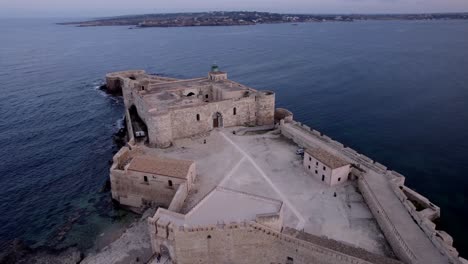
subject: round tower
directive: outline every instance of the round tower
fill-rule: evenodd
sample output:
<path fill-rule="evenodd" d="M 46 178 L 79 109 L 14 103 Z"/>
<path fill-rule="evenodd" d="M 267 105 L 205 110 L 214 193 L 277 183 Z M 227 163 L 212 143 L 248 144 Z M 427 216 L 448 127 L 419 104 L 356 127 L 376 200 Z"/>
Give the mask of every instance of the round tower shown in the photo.
<path fill-rule="evenodd" d="M 148 127 L 149 142 L 151 146 L 159 148 L 166 148 L 171 146 L 172 142 L 172 129 L 171 116 L 169 112 L 149 117 L 150 121 L 147 123 Z"/>
<path fill-rule="evenodd" d="M 275 93 L 271 91 L 258 91 L 256 95 L 256 123 L 258 126 L 265 125 L 273 125 L 274 123 L 275 101 Z"/>

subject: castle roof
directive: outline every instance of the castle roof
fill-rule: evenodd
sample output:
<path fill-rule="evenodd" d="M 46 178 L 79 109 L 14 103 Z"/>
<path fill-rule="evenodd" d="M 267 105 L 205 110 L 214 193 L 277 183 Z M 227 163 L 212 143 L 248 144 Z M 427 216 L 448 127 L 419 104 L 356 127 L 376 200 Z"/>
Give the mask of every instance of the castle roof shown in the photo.
<path fill-rule="evenodd" d="M 146 155 L 136 156 L 136 157 L 132 159 L 129 165 L 128 170 L 147 173 L 179 178 L 186 179 L 190 168 L 194 161 L 186 160 L 182 160 L 172 159 Z"/>
<path fill-rule="evenodd" d="M 350 164 L 350 163 L 341 158 L 326 151 L 320 148 L 309 148 L 304 151 L 321 162 L 332 169 L 339 168 Z"/>

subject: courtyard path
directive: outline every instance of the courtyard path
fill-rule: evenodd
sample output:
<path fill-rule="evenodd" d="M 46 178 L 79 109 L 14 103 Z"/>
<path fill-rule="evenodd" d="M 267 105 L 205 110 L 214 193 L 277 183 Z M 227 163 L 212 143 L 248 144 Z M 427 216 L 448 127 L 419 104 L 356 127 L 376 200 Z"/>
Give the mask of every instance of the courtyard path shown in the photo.
<path fill-rule="evenodd" d="M 243 155 L 243 157 L 236 165 L 231 171 L 221 182 L 225 182 L 234 172 L 240 165 L 244 160 L 249 161 L 264 179 L 279 196 L 281 200 L 296 216 L 300 220 L 296 227 L 296 229 L 301 230 L 304 228 L 305 222 L 305 218 L 289 200 L 281 191 L 271 180 L 261 168 L 250 155 L 249 155 L 240 147 L 227 136 L 226 136 L 224 132 L 220 132 L 224 139 Z"/>

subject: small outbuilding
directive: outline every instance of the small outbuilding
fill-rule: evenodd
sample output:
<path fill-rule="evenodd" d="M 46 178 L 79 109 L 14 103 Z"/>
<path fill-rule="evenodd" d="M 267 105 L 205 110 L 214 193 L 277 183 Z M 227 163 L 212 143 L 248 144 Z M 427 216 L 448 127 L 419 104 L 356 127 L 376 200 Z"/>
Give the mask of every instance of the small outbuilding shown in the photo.
<path fill-rule="evenodd" d="M 146 207 L 163 207 L 168 208 L 178 191 L 180 197 L 185 196 L 189 192 L 196 177 L 196 169 L 194 161 L 186 160 L 180 160 L 151 155 L 147 155 L 130 151 L 128 148 L 124 147 L 118 152 L 114 158 L 114 163 L 111 169 L 110 174 L 112 194 L 113 199 L 135 211 L 139 212 L 140 209 Z"/>
<path fill-rule="evenodd" d="M 313 175 L 317 179 L 331 186 L 347 181 L 348 179 L 351 168 L 350 163 L 343 159 L 331 153 L 320 148 L 310 148 L 305 150 L 303 164 L 307 171 Z"/>

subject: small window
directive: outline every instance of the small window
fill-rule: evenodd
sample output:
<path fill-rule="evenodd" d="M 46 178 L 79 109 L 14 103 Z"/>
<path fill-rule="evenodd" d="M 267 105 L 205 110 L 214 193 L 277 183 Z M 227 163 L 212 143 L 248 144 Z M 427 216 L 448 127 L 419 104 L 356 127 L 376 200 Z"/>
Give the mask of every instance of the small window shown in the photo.
<path fill-rule="evenodd" d="M 293 258 L 288 256 L 286 262 L 286 264 L 293 264 L 294 262 Z"/>
<path fill-rule="evenodd" d="M 211 239 L 211 235 L 209 235 L 208 234 L 207 239 Z"/>
<path fill-rule="evenodd" d="M 169 187 L 172 187 L 173 185 L 172 181 L 170 179 L 168 182 Z"/>
<path fill-rule="evenodd" d="M 309 171 L 311 168 L 310 164 L 308 167 Z"/>
<path fill-rule="evenodd" d="M 318 166 L 318 160 L 316 163 L 316 166 Z"/>
<path fill-rule="evenodd" d="M 144 176 L 144 182 L 148 182 L 148 177 L 146 176 Z"/>
<path fill-rule="evenodd" d="M 339 183 L 341 181 L 341 177 L 339 177 L 338 180 Z"/>
<path fill-rule="evenodd" d="M 198 113 L 196 116 L 197 121 L 200 121 L 200 115 Z"/>
<path fill-rule="evenodd" d="M 205 98 L 208 99 L 209 95 L 207 94 L 206 93 Z"/>
<path fill-rule="evenodd" d="M 196 95 L 192 92 L 189 92 L 187 95 L 187 97 L 190 97 Z"/>
<path fill-rule="evenodd" d="M 309 161 L 311 161 L 311 157 L 309 157 Z"/>
<path fill-rule="evenodd" d="M 235 106 L 233 109 L 233 115 L 236 115 L 236 110 L 237 110 Z"/>
<path fill-rule="evenodd" d="M 145 87 L 143 86 L 141 86 L 141 90 L 145 90 Z"/>
<path fill-rule="evenodd" d="M 322 181 L 326 180 L 325 179 L 325 175 L 322 175 Z"/>
<path fill-rule="evenodd" d="M 326 169 L 326 167 L 324 165 L 323 168 L 324 172 Z"/>
<path fill-rule="evenodd" d="M 318 172 L 319 171 L 315 170 L 315 174 L 318 174 Z"/>

